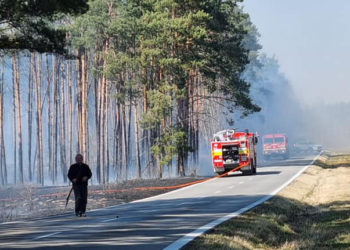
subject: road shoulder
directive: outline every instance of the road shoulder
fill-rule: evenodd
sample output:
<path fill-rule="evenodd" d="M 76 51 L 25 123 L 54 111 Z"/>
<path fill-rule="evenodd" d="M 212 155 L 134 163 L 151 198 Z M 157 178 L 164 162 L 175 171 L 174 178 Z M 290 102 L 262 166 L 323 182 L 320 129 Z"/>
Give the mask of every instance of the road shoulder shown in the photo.
<path fill-rule="evenodd" d="M 339 155 L 325 154 L 294 181 L 280 192 L 273 198 L 269 200 L 238 217 L 229 220 L 188 244 L 184 249 L 295 249 L 303 248 L 311 249 L 328 248 L 350 248 L 350 205 L 349 198 L 350 182 L 348 176 L 350 176 L 350 155 L 344 154 Z"/>

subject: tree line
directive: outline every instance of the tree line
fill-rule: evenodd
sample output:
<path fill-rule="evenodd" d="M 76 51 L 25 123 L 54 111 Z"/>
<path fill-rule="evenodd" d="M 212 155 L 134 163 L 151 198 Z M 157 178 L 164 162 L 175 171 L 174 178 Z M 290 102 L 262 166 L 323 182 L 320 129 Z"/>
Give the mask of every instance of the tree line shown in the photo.
<path fill-rule="evenodd" d="M 1 184 L 5 185 L 8 181 L 6 138 L 4 134 L 4 110 L 4 86 L 9 84 L 4 75 L 4 62 L 11 62 L 12 81 L 13 159 L 13 173 L 15 182 L 23 183 L 26 175 L 28 181 L 44 185 L 48 176 L 52 184 L 60 180 L 66 181 L 67 165 L 72 163 L 75 152 L 82 153 L 92 168 L 100 184 L 115 180 L 123 180 L 131 178 L 162 178 L 166 168 L 168 174 L 186 175 L 189 166 L 198 164 L 198 151 L 203 134 L 213 132 L 213 121 L 221 119 L 224 112 L 235 112 L 238 108 L 244 115 L 261 110 L 249 97 L 249 85 L 240 77 L 249 61 L 253 49 L 244 45 L 252 25 L 247 14 L 242 11 L 237 0 L 224 1 L 136 0 L 127 1 L 115 0 L 95 0 L 88 2 L 88 7 L 69 15 L 63 15 L 48 26 L 58 30 L 65 47 L 58 42 L 47 47 L 43 41 L 37 49 L 34 45 L 15 48 L 2 45 L 0 89 L 0 162 Z M 26 152 L 23 151 L 23 135 L 27 138 Z M 24 122 L 27 132 L 21 130 Z"/>

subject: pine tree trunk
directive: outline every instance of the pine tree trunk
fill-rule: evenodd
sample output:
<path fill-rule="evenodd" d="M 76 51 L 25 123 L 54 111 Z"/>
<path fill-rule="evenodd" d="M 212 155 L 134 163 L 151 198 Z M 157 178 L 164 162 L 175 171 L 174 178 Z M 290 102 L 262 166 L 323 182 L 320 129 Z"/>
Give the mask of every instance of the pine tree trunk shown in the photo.
<path fill-rule="evenodd" d="M 123 154 L 122 153 L 122 131 L 121 126 L 122 128 L 121 121 L 121 106 L 119 102 L 117 100 L 116 109 L 116 122 L 115 137 L 117 148 L 117 161 L 118 175 L 120 179 L 122 175 Z"/>
<path fill-rule="evenodd" d="M 162 166 L 160 162 L 160 160 L 157 156 L 156 158 L 156 162 L 157 168 L 158 179 L 162 179 L 163 174 L 162 170 Z"/>
<path fill-rule="evenodd" d="M 0 153 L 1 151 L 2 147 L 3 129 L 3 83 L 4 77 L 3 58 L 1 57 L 0 78 Z M 2 155 L 0 154 L 0 177 L 1 185 L 3 186 L 5 185 L 5 181 L 3 167 Z"/>
<path fill-rule="evenodd" d="M 145 156 L 140 159 L 144 161 L 145 167 L 148 171 L 148 177 L 150 177 L 149 156 L 149 131 L 144 129 L 142 129 L 142 138 L 141 143 L 142 153 L 143 151 Z M 142 93 L 142 113 L 146 113 L 148 108 L 147 91 L 147 71 L 145 66 L 141 68 L 141 73 Z M 145 39 L 141 38 L 140 43 L 140 52 L 142 53 L 144 49 L 144 40 Z M 141 65 L 145 65 L 146 63 L 145 58 L 141 56 Z"/>
<path fill-rule="evenodd" d="M 57 56 L 57 63 L 55 69 L 54 81 L 55 87 L 54 107 L 55 111 L 54 121 L 55 125 L 54 134 L 54 182 L 58 181 L 57 180 L 58 170 L 58 162 L 59 138 L 59 89 L 59 59 Z"/>
<path fill-rule="evenodd" d="M 152 177 L 151 160 L 151 154 L 150 150 L 151 140 L 151 130 L 147 130 L 145 136 L 146 142 L 145 146 L 146 160 L 146 164 L 148 176 L 150 178 Z"/>
<path fill-rule="evenodd" d="M 193 70 L 190 70 L 189 73 L 189 83 L 188 87 L 189 97 L 189 139 L 189 145 L 191 149 L 195 150 L 195 123 L 194 104 L 194 79 Z M 192 160 L 191 165 L 195 163 L 195 151 L 194 151 L 191 156 L 193 156 L 191 158 Z"/>
<path fill-rule="evenodd" d="M 87 139 L 86 140 L 87 135 L 86 131 L 87 121 L 87 116 L 86 118 L 87 112 L 87 83 L 86 79 L 87 73 L 86 64 L 87 58 L 86 54 L 85 49 L 82 49 L 81 54 L 81 131 L 81 153 L 85 156 L 83 157 L 87 157 L 87 153 L 86 149 Z"/>
<path fill-rule="evenodd" d="M 122 174 L 122 158 L 123 160 L 122 151 L 122 142 L 121 123 L 121 108 L 118 95 L 119 93 L 119 83 L 115 87 L 115 94 L 116 98 L 115 103 L 116 101 L 115 118 L 115 129 L 114 138 L 116 145 L 116 157 L 117 173 L 117 177 L 115 178 L 121 178 Z M 119 76 L 117 76 L 116 78 L 118 83 Z"/>
<path fill-rule="evenodd" d="M 48 147 L 48 151 L 49 161 L 48 159 L 49 165 L 49 170 L 50 176 L 52 173 L 52 164 L 51 166 L 52 160 L 52 144 L 51 129 L 52 123 L 51 125 L 52 114 L 51 110 L 52 104 L 52 98 L 50 89 L 51 87 L 51 80 L 49 68 L 49 57 L 47 53 L 45 56 L 46 67 L 46 71 L 47 91 L 47 98 L 48 102 L 47 107 L 48 105 L 47 114 L 47 120 L 48 118 L 47 126 L 47 130 L 48 132 L 47 137 Z"/>
<path fill-rule="evenodd" d="M 155 177 L 157 177 L 158 170 L 157 166 L 158 167 L 157 163 L 159 162 L 157 158 L 152 154 L 151 155 L 151 165 L 150 165 L 152 173 L 151 171 L 151 174 L 152 178 Z M 150 132 L 150 150 L 154 144 L 155 146 L 155 142 L 159 135 L 157 129 L 151 129 Z"/>
<path fill-rule="evenodd" d="M 130 143 L 131 134 L 132 112 L 133 105 L 132 104 L 132 100 L 133 100 L 131 87 L 130 86 L 129 93 L 129 106 L 128 123 L 128 133 L 127 150 L 127 154 L 128 158 L 127 163 L 129 165 L 131 161 L 132 156 L 131 153 L 131 141 Z"/>
<path fill-rule="evenodd" d="M 41 99 L 41 55 L 39 55 L 38 62 L 38 72 L 36 72 L 36 58 L 34 54 L 33 55 L 34 63 L 33 68 L 34 66 L 35 78 L 34 76 L 35 81 L 36 97 L 36 109 L 37 141 L 37 148 L 38 160 L 37 165 L 38 163 L 37 172 L 37 182 L 42 185 L 44 185 L 44 178 L 43 174 L 44 174 L 43 168 L 42 141 L 42 120 Z"/>
<path fill-rule="evenodd" d="M 199 95 L 200 87 L 199 89 L 199 84 L 198 69 L 197 69 L 195 85 L 196 91 L 195 106 L 196 104 L 196 112 L 195 131 L 195 162 L 198 167 L 199 153 L 199 118 L 200 110 Z"/>
<path fill-rule="evenodd" d="M 91 88 L 91 82 L 89 78 L 90 77 L 91 77 L 90 71 L 89 69 L 93 67 L 91 64 L 91 60 L 87 52 L 86 60 L 86 64 L 85 68 L 86 74 L 85 72 L 86 89 L 85 98 L 86 98 L 84 111 L 85 115 L 85 152 L 85 156 L 86 162 L 90 163 L 91 158 L 90 149 L 90 132 L 89 132 L 91 127 L 89 121 L 89 111 L 88 113 L 89 107 L 89 95 Z M 93 54 L 91 51 L 90 54 L 89 54 L 93 59 Z"/>
<path fill-rule="evenodd" d="M 62 175 L 64 183 L 68 182 L 67 181 L 67 171 L 66 150 L 66 139 L 65 112 L 65 83 L 64 78 L 65 80 L 65 75 L 64 62 L 61 62 L 61 74 L 60 95 L 60 144 L 60 149 L 61 163 L 61 167 Z"/>
<path fill-rule="evenodd" d="M 38 96 L 37 98 L 39 107 L 38 108 L 38 112 L 39 112 L 38 116 L 38 120 L 39 134 L 38 132 L 39 138 L 39 145 L 38 156 L 39 162 L 40 176 L 41 180 L 40 182 L 44 187 L 44 173 L 43 154 L 43 148 L 42 141 L 43 143 L 42 128 L 42 102 L 41 98 L 42 72 L 42 56 L 43 55 L 39 54 L 38 61 L 38 81 L 37 90 Z"/>
<path fill-rule="evenodd" d="M 134 120 L 135 138 L 135 144 L 136 160 L 136 164 L 138 176 L 138 178 L 142 179 L 142 172 L 140 158 L 139 138 L 139 130 L 138 117 L 137 104 L 135 104 L 134 107 Z"/>
<path fill-rule="evenodd" d="M 123 148 L 123 159 L 124 157 L 123 165 L 124 179 L 127 180 L 128 178 L 128 173 L 127 164 L 128 160 L 127 149 L 127 145 L 126 122 L 126 117 L 125 104 L 121 104 L 122 114 L 122 120 L 121 122 L 122 126 L 122 130 Z"/>
<path fill-rule="evenodd" d="M 143 130 L 143 138 L 142 143 L 143 151 L 145 151 L 145 165 L 148 171 L 147 170 L 149 179 L 151 176 L 150 157 L 150 131 L 148 130 Z M 148 110 L 147 90 L 147 85 L 145 84 L 144 83 L 142 92 L 143 96 L 143 113 L 146 113 Z M 147 81 L 146 77 L 146 73 L 144 69 L 143 71 L 143 75 L 144 81 Z"/>
<path fill-rule="evenodd" d="M 7 175 L 6 156 L 5 152 L 4 135 L 4 115 L 3 117 L 4 111 L 3 113 L 4 107 L 4 62 L 5 64 L 4 59 L 5 58 L 1 57 L 1 66 L 0 71 L 1 69 L 0 78 L 0 168 L 1 184 L 3 185 L 7 185 Z"/>
<path fill-rule="evenodd" d="M 100 167 L 101 169 L 100 162 L 100 145 L 101 147 L 100 140 L 100 118 L 99 120 L 100 112 L 100 87 L 102 79 L 99 75 L 98 79 L 95 79 L 95 90 L 94 88 L 95 95 L 95 119 L 96 139 L 97 146 L 96 151 L 96 176 L 99 183 L 100 183 Z M 95 63 L 98 63 L 98 59 L 96 59 L 97 62 Z"/>
<path fill-rule="evenodd" d="M 188 118 L 187 111 L 188 113 L 188 108 L 185 103 L 185 98 L 180 98 L 177 103 L 178 112 L 177 110 L 178 116 L 178 121 L 180 124 L 183 131 L 186 132 L 188 128 Z M 185 157 L 186 157 L 184 148 L 183 147 L 179 147 L 181 148 L 178 148 L 177 159 L 177 170 L 179 175 L 181 176 L 185 176 Z"/>
<path fill-rule="evenodd" d="M 117 148 L 116 131 L 117 126 L 116 111 L 117 106 L 116 102 L 116 98 L 115 97 L 112 101 L 111 99 L 111 106 L 112 104 L 111 111 L 113 116 L 112 119 L 113 119 L 112 123 L 113 129 L 112 127 L 113 135 L 112 152 L 112 159 L 113 173 L 117 173 Z"/>
<path fill-rule="evenodd" d="M 100 151 L 98 153 L 100 156 L 100 184 L 104 184 L 105 182 L 105 175 L 104 177 L 105 169 L 105 153 L 104 155 L 105 149 L 105 143 L 104 145 L 105 139 L 104 126 L 105 106 L 105 96 L 106 98 L 105 91 L 106 79 L 104 75 L 103 74 L 101 84 L 99 92 L 100 92 L 100 106 L 99 123 L 100 139 L 99 137 L 100 143 L 99 141 L 100 147 L 99 146 Z M 105 66 L 105 61 L 104 63 L 104 68 Z"/>
<path fill-rule="evenodd" d="M 3 64 L 3 58 L 1 57 L 0 78 L 0 153 L 1 151 L 2 147 L 3 129 L 3 86 L 4 74 L 3 69 L 4 71 Z M 0 154 L 0 177 L 1 185 L 3 186 L 5 185 L 5 181 L 3 167 L 2 155 Z"/>
<path fill-rule="evenodd" d="M 57 163 L 57 91 L 58 93 L 57 86 L 57 80 L 58 82 L 57 75 L 57 56 L 53 54 L 52 59 L 52 101 L 51 124 L 51 140 L 50 138 L 51 143 L 51 147 L 50 166 L 50 171 L 51 179 L 53 183 L 56 181 Z"/>
<path fill-rule="evenodd" d="M 73 137 L 72 131 L 73 111 L 73 107 L 72 100 L 73 96 L 72 91 L 72 63 L 70 62 L 68 62 L 68 73 L 67 71 L 68 77 L 68 134 L 69 154 L 69 164 L 72 164 L 73 162 Z"/>
<path fill-rule="evenodd" d="M 82 126 L 82 56 L 81 54 L 82 52 L 80 48 L 78 51 L 77 66 L 76 64 L 77 72 L 77 106 L 78 114 L 77 112 L 78 120 L 78 151 L 79 153 L 83 153 L 82 150 Z"/>
<path fill-rule="evenodd" d="M 52 74 L 51 72 L 52 82 L 51 86 L 52 88 L 52 96 L 50 99 L 53 101 L 50 101 L 50 114 L 49 118 L 50 128 L 50 133 L 49 135 L 50 139 L 49 168 L 50 176 L 53 183 L 54 179 L 54 168 L 55 162 L 54 164 L 55 145 L 54 141 L 55 121 L 55 108 L 56 88 L 56 77 L 55 79 L 56 71 L 56 57 L 57 56 L 53 55 L 51 56 L 52 60 Z"/>
<path fill-rule="evenodd" d="M 13 93 L 13 132 L 14 151 L 14 167 L 13 165 L 14 173 L 14 184 L 18 183 L 17 182 L 17 130 L 16 119 L 17 115 L 16 100 L 16 69 L 17 71 L 15 55 L 13 53 L 11 57 L 12 63 L 12 73 Z"/>
<path fill-rule="evenodd" d="M 20 61 L 18 55 L 17 55 L 15 59 L 16 62 L 17 60 L 16 67 L 16 80 L 15 78 L 16 86 L 16 98 L 17 116 L 16 121 L 17 119 L 17 133 L 18 145 L 19 175 L 19 180 L 22 185 L 24 181 L 23 172 L 23 152 L 22 131 L 22 125 L 21 112 L 20 91 Z"/>
<path fill-rule="evenodd" d="M 109 121 L 108 117 L 109 109 L 109 98 L 108 93 L 109 93 L 107 84 L 106 83 L 105 90 L 105 105 L 104 120 L 104 145 L 105 150 L 104 151 L 105 155 L 104 159 L 105 157 L 106 175 L 106 181 L 108 184 L 109 180 L 109 157 L 109 132 Z"/>
<path fill-rule="evenodd" d="M 28 70 L 29 74 L 28 79 L 28 174 L 29 182 L 32 182 L 33 177 L 32 176 L 32 167 L 31 163 L 32 159 L 32 124 L 33 116 L 32 118 L 33 112 L 33 80 L 32 73 L 31 60 L 31 56 L 30 54 L 29 61 L 29 66 Z"/>

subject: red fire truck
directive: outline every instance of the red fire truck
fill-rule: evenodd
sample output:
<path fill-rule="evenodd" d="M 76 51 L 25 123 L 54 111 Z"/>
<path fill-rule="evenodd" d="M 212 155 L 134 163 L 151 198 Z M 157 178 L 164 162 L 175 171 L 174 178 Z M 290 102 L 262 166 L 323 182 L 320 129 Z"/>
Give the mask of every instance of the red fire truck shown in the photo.
<path fill-rule="evenodd" d="M 270 159 L 270 158 L 275 156 L 279 156 L 285 159 L 289 158 L 288 140 L 286 135 L 284 134 L 268 134 L 263 136 L 262 142 L 263 146 L 263 153 L 264 159 Z"/>
<path fill-rule="evenodd" d="M 223 130 L 215 134 L 211 142 L 212 156 L 212 162 L 215 173 L 219 174 L 219 175 L 234 169 L 240 170 L 244 174 L 256 174 L 256 151 L 255 146 L 258 142 L 258 138 L 254 134 L 247 131 L 243 132 L 238 132 L 234 130 Z"/>

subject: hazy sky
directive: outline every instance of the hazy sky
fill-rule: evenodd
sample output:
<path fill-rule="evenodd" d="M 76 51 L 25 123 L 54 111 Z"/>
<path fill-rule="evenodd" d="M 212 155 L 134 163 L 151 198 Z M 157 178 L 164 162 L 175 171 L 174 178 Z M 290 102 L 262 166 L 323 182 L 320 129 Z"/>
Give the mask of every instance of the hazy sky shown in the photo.
<path fill-rule="evenodd" d="M 275 55 L 281 66 L 281 70 L 289 80 L 300 100 L 308 104 L 316 104 L 320 101 L 328 103 L 350 102 L 350 0 L 245 0 L 243 4 L 245 11 L 249 13 L 252 21 L 257 27 L 261 35 L 260 40 L 264 52 L 271 56 Z"/>

